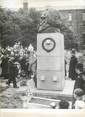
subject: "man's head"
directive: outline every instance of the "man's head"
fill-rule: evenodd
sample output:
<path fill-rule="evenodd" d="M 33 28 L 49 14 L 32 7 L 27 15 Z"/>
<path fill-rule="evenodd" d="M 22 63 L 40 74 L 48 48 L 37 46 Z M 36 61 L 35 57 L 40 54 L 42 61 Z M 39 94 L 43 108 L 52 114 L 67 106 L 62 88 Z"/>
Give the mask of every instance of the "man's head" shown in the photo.
<path fill-rule="evenodd" d="M 80 88 L 78 88 L 74 90 L 74 98 L 80 100 L 81 100 L 84 94 L 83 90 Z"/>
<path fill-rule="evenodd" d="M 72 49 L 71 53 L 73 57 L 74 56 L 75 56 L 76 51 L 74 50 L 76 49 Z"/>
<path fill-rule="evenodd" d="M 69 107 L 69 102 L 65 100 L 61 100 L 59 103 L 59 109 L 68 109 Z"/>
<path fill-rule="evenodd" d="M 76 66 L 75 70 L 78 75 L 80 73 L 83 72 L 83 64 L 79 63 L 76 65 Z"/>

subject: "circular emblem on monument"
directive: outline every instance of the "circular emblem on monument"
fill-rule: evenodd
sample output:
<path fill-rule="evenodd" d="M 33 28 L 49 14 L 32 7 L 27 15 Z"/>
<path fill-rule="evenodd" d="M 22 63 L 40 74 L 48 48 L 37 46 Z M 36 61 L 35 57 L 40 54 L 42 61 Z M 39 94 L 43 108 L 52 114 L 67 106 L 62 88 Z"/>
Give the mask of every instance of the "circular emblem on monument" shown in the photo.
<path fill-rule="evenodd" d="M 43 49 L 48 52 L 50 52 L 55 48 L 56 44 L 54 40 L 55 39 L 49 38 L 47 38 L 43 40 L 42 45 Z"/>

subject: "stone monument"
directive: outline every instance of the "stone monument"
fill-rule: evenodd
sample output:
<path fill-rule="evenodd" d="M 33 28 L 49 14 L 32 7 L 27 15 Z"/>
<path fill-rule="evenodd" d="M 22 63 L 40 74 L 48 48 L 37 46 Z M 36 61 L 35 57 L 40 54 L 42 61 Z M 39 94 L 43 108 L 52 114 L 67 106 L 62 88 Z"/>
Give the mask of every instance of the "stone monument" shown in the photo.
<path fill-rule="evenodd" d="M 39 27 L 39 32 L 37 36 L 37 89 L 52 90 L 63 90 L 65 82 L 64 73 L 64 38 L 63 34 L 60 33 L 60 28 L 61 22 L 59 20 L 59 14 L 55 15 L 53 10 L 46 10 L 46 11 L 42 13 L 41 18 L 40 24 Z M 50 18 L 51 16 L 52 14 L 52 18 Z M 54 21 L 56 20 L 57 22 Z M 55 27 L 54 25 L 55 23 Z"/>
<path fill-rule="evenodd" d="M 57 13 L 53 10 L 47 10 L 41 15 L 41 19 L 38 31 L 37 38 L 37 88 L 35 88 L 35 87 L 31 89 L 32 91 L 33 96 L 30 102 L 36 102 L 41 104 L 42 101 L 42 104 L 48 103 L 49 105 L 49 100 L 52 99 L 60 100 L 61 99 L 65 99 L 69 101 L 72 101 L 73 97 L 74 81 L 66 80 L 65 81 L 64 68 L 64 35 L 60 32 L 60 28 L 62 24 L 60 19 L 59 13 L 55 14 Z M 51 101 L 52 103 L 52 100 Z"/>

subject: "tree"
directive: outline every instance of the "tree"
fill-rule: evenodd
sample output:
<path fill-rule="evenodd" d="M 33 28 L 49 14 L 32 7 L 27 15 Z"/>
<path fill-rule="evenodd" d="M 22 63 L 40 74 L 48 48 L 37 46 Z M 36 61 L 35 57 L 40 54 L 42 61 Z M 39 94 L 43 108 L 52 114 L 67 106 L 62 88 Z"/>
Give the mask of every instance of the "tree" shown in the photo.
<path fill-rule="evenodd" d="M 22 18 L 19 18 L 18 22 L 19 21 L 18 25 L 19 24 L 21 31 L 22 35 L 22 39 L 21 40 L 23 45 L 26 46 L 28 46 L 31 42 L 32 44 L 36 49 L 37 35 L 37 31 L 38 33 L 37 28 L 37 26 L 39 22 L 40 18 L 40 12 L 37 11 L 33 8 L 29 9 L 29 12 L 24 13 L 26 12 L 23 12 L 23 10 L 21 10 L 18 12 L 18 16 Z"/>
<path fill-rule="evenodd" d="M 0 26 L 1 31 L 0 32 L 1 32 L 0 35 L 1 35 L 0 38 L 1 43 L 2 47 L 5 47 L 9 45 L 12 46 L 17 39 L 18 38 L 20 37 L 20 30 L 19 26 L 15 23 L 13 17 L 15 14 L 15 13 L 9 10 L 1 9 L 0 15 L 1 13 L 0 17 L 1 15 L 0 19 L 0 23 L 1 21 Z"/>

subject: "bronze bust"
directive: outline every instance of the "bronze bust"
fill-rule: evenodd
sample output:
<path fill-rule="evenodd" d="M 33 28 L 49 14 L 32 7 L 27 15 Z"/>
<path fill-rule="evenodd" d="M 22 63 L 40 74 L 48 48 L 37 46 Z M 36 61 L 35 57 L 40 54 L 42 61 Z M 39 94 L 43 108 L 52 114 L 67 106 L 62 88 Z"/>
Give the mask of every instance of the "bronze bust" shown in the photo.
<path fill-rule="evenodd" d="M 51 9 L 45 9 L 47 10 L 43 11 L 41 16 L 40 23 L 38 27 L 39 27 L 38 30 L 39 33 L 54 33 L 52 32 L 56 33 L 54 32 L 60 32 L 61 21 L 59 12 L 55 11 L 57 10 Z"/>

